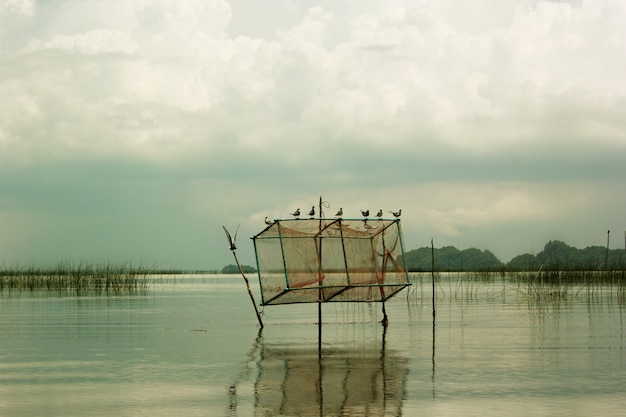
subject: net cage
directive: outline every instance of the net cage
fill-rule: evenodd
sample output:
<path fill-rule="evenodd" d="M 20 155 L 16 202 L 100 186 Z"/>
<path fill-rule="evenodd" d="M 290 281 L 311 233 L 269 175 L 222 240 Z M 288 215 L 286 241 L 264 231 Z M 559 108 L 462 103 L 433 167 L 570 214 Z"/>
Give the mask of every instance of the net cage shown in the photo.
<path fill-rule="evenodd" d="M 409 285 L 406 267 L 399 219 L 285 219 L 275 221 L 253 238 L 263 305 L 332 302 L 366 302 L 385 301 Z"/>

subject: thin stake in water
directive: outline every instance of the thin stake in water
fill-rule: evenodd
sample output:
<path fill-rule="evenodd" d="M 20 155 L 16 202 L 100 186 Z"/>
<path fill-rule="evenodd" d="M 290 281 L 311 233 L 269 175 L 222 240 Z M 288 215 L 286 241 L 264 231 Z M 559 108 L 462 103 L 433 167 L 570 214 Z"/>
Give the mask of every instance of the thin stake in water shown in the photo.
<path fill-rule="evenodd" d="M 239 271 L 245 282 L 247 290 L 254 308 L 259 324 L 261 329 L 263 329 L 263 323 L 251 290 L 249 283 L 249 281 L 245 275 L 239 262 L 236 253 L 236 238 L 239 226 L 237 227 L 234 237 L 231 236 L 227 229 L 223 226 L 225 232 L 229 243 L 229 247 L 234 257 L 237 266 Z"/>

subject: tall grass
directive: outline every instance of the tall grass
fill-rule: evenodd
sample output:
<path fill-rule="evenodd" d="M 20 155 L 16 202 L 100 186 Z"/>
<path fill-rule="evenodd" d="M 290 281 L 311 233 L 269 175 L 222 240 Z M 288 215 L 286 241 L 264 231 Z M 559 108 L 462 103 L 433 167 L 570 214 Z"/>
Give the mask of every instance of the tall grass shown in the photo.
<path fill-rule="evenodd" d="M 518 300 L 535 302 L 548 301 L 565 301 L 582 298 L 590 301 L 608 299 L 616 301 L 620 304 L 626 304 L 626 271 L 622 270 L 592 271 L 540 270 L 528 272 L 472 272 L 436 273 L 436 290 L 435 297 L 439 299 L 448 299 L 458 301 L 476 301 L 483 299 L 488 301 L 498 299 L 504 300 L 512 295 Z M 426 274 L 414 273 L 410 275 L 410 280 L 413 285 L 410 289 L 407 298 L 414 301 L 424 301 L 433 295 L 427 282 L 431 279 Z"/>
<path fill-rule="evenodd" d="M 149 285 L 148 275 L 152 273 L 151 269 L 124 264 L 82 264 L 60 263 L 55 266 L 46 268 L 32 266 L 7 268 L 0 269 L 0 291 L 4 292 L 45 290 L 49 291 L 72 292 L 79 294 L 85 292 L 135 292 L 148 289 Z"/>
<path fill-rule="evenodd" d="M 541 271 L 509 274 L 511 281 L 516 283 L 519 293 L 528 298 L 538 300 L 543 299 L 566 300 L 570 297 L 577 297 L 584 296 L 588 299 L 597 299 L 608 296 L 622 303 L 626 300 L 625 285 L 625 270 L 583 271 L 553 270 Z"/>
<path fill-rule="evenodd" d="M 461 301 L 476 301 L 482 296 L 488 300 L 492 300 L 497 297 L 504 297 L 507 290 L 503 273 L 499 272 L 455 272 L 445 273 L 437 272 L 434 274 L 435 282 L 435 297 L 438 299 L 447 299 Z M 425 273 L 410 273 L 409 278 L 412 285 L 409 289 L 407 299 L 415 301 L 419 300 L 423 301 L 432 296 L 431 283 L 433 275 Z"/>

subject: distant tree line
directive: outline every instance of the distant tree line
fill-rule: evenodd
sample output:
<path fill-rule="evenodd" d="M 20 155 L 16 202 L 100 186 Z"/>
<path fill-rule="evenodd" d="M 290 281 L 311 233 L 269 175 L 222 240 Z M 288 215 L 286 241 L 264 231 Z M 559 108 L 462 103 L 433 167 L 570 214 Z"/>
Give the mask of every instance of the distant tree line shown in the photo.
<path fill-rule="evenodd" d="M 435 270 L 439 272 L 474 271 L 527 271 L 548 270 L 609 270 L 624 269 L 626 265 L 626 252 L 622 249 L 607 250 L 604 246 L 592 246 L 580 249 L 568 245 L 561 241 L 555 240 L 547 243 L 542 251 L 535 255 L 527 253 L 515 257 L 506 263 L 501 262 L 490 250 L 481 250 L 474 248 L 460 250 L 452 246 L 448 246 L 434 249 L 434 256 Z M 415 272 L 432 270 L 432 249 L 428 247 L 424 247 L 409 251 L 405 255 L 406 264 L 409 271 Z M 224 274 L 239 274 L 239 269 L 235 264 L 225 266 L 221 271 Z M 257 273 L 254 267 L 242 265 L 243 273 Z"/>
<path fill-rule="evenodd" d="M 235 264 L 231 264 L 224 267 L 223 266 L 221 273 L 224 274 L 238 274 L 240 273 L 239 268 Z M 250 266 L 246 265 L 242 265 L 242 271 L 247 274 L 250 273 L 256 273 L 256 269 Z"/>
<path fill-rule="evenodd" d="M 435 270 L 440 272 L 449 271 L 499 271 L 504 270 L 513 271 L 560 270 L 607 270 L 624 269 L 626 262 L 626 252 L 622 249 L 608 250 L 601 246 L 592 246 L 580 249 L 568 245 L 563 242 L 555 240 L 547 243 L 542 251 L 535 255 L 526 253 L 515 257 L 507 263 L 503 263 L 490 251 L 473 248 L 460 250 L 452 246 L 435 248 L 434 253 Z M 432 271 L 432 249 L 428 246 L 406 252 L 406 260 L 408 271 Z"/>

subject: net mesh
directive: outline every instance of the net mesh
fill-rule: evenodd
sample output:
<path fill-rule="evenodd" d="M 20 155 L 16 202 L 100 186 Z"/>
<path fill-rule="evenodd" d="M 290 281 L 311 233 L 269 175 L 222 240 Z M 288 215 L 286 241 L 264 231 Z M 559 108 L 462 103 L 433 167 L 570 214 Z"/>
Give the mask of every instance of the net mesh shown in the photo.
<path fill-rule="evenodd" d="M 399 220 L 395 219 L 296 219 L 276 220 L 253 238 L 258 268 L 263 305 L 318 302 L 383 301 L 391 297 L 408 285 L 408 276 L 406 272 Z"/>

